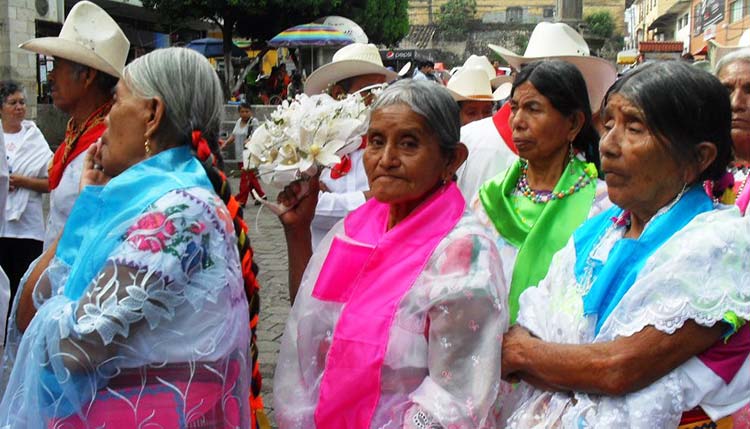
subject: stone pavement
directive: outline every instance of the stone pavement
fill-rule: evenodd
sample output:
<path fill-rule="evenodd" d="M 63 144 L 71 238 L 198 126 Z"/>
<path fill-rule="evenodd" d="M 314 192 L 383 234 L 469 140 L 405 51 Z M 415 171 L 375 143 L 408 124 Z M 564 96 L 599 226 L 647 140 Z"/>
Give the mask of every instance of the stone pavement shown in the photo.
<path fill-rule="evenodd" d="M 259 276 L 261 303 L 261 310 L 258 327 L 258 342 L 260 367 L 263 378 L 262 394 L 267 413 L 274 428 L 273 397 L 273 375 L 278 355 L 280 342 L 290 307 L 288 296 L 288 266 L 285 242 L 282 227 L 276 216 L 267 209 L 260 210 L 260 215 L 258 216 L 260 206 L 254 206 L 250 200 L 243 215 L 248 226 L 251 241 L 255 254 L 255 260 L 259 267 Z M 234 193 L 239 188 L 238 179 L 229 179 Z"/>

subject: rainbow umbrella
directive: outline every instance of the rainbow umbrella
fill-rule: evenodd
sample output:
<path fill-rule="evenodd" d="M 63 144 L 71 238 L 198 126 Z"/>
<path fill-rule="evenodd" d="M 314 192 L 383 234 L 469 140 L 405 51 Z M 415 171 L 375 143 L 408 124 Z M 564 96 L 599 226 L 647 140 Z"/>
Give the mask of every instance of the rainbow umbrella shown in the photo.
<path fill-rule="evenodd" d="M 272 47 L 301 47 L 308 46 L 312 47 L 325 46 L 336 46 L 345 45 L 355 42 L 351 37 L 331 26 L 320 24 L 310 23 L 295 26 L 283 31 L 268 41 L 268 45 Z"/>

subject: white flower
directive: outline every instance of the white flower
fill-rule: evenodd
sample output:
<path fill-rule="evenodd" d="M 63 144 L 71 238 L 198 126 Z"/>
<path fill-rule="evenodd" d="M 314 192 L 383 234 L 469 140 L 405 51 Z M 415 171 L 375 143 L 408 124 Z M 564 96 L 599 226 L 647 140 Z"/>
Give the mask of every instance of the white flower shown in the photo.
<path fill-rule="evenodd" d="M 257 168 L 264 182 L 283 186 L 304 175 L 313 175 L 320 167 L 329 167 L 341 161 L 341 157 L 357 149 L 361 143 L 361 135 L 367 130 L 369 111 L 360 94 L 355 94 L 338 101 L 325 94 L 310 96 L 302 94 L 291 102 L 284 101 L 253 134 L 247 143 L 243 156 L 249 166 Z"/>

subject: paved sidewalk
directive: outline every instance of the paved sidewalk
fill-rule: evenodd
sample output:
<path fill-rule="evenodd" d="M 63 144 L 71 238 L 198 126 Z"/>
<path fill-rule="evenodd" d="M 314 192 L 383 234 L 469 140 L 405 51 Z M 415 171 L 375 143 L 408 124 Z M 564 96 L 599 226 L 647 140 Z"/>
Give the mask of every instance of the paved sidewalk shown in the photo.
<path fill-rule="evenodd" d="M 273 375 L 278 355 L 280 342 L 286 320 L 290 309 L 287 281 L 288 266 L 285 242 L 282 227 L 276 216 L 267 209 L 261 210 L 258 217 L 260 206 L 254 206 L 250 200 L 245 210 L 244 217 L 250 231 L 249 235 L 255 254 L 255 260 L 259 267 L 259 281 L 261 289 L 261 310 L 258 328 L 258 342 L 260 365 L 263 381 L 262 392 L 267 414 L 271 420 L 273 427 L 276 427 L 273 410 Z M 235 179 L 231 179 L 232 190 L 236 192 L 239 182 Z"/>

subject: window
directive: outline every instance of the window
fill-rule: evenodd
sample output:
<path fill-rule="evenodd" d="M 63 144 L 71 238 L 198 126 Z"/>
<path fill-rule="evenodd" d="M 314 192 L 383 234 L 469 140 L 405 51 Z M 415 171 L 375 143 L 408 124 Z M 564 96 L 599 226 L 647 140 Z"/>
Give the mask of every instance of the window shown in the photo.
<path fill-rule="evenodd" d="M 506 22 L 511 23 L 518 23 L 522 22 L 523 18 L 523 9 L 520 7 L 510 7 L 506 9 Z"/>
<path fill-rule="evenodd" d="M 553 18 L 554 16 L 554 7 L 544 7 L 543 12 L 543 18 Z"/>
<path fill-rule="evenodd" d="M 730 22 L 736 22 L 742 19 L 744 6 L 744 0 L 736 0 L 730 4 Z"/>

